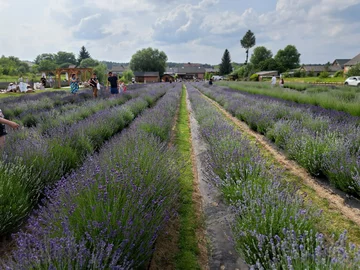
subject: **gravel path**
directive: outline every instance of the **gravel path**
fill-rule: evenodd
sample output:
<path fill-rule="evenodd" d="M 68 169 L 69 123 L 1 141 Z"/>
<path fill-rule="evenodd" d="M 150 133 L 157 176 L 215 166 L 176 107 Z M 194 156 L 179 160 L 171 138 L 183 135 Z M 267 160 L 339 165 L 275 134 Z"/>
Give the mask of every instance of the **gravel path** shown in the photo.
<path fill-rule="evenodd" d="M 199 182 L 199 189 L 202 196 L 202 201 L 203 213 L 205 217 L 206 233 L 210 247 L 209 254 L 209 265 L 207 269 L 236 270 L 250 269 L 239 256 L 235 250 L 233 244 L 230 240 L 231 234 L 231 230 L 228 224 L 227 220 L 232 220 L 233 217 L 229 208 L 222 200 L 220 192 L 208 182 L 209 177 L 208 168 L 206 167 L 207 161 L 207 147 L 199 133 L 199 127 L 193 113 L 189 99 L 187 97 L 187 106 L 190 113 L 190 123 L 192 138 L 193 151 L 196 163 L 197 178 Z"/>

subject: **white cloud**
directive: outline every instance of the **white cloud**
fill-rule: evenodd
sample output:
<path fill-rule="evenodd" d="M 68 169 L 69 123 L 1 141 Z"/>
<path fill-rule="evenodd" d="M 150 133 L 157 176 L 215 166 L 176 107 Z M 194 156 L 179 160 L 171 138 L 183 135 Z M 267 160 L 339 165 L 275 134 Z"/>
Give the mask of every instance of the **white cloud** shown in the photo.
<path fill-rule="evenodd" d="M 360 9 L 360 0 L 285 0 L 267 0 L 266 4 L 261 0 L 184 0 L 180 1 L 170 0 L 84 0 L 35 0 L 31 1 L 17 0 L 0 0 L 0 25 L 7 25 L 13 21 L 13 13 L 6 11 L 10 8 L 16 12 L 18 20 L 9 27 L 0 27 L 0 49 L 2 54 L 12 55 L 31 60 L 39 53 L 63 50 L 71 51 L 77 54 L 81 46 L 84 44 L 94 58 L 116 61 L 129 61 L 132 54 L 145 47 L 155 47 L 165 51 L 169 59 L 184 62 L 200 62 L 219 63 L 225 48 L 228 48 L 234 61 L 243 61 L 246 55 L 239 42 L 249 28 L 255 33 L 258 46 L 264 45 L 275 53 L 289 44 L 294 44 L 300 52 L 304 62 L 327 62 L 334 58 L 344 58 L 351 57 L 359 53 L 357 45 L 360 38 L 360 22 L 357 16 Z"/>
<path fill-rule="evenodd" d="M 10 3 L 10 0 L 0 0 L 0 11 L 5 10 L 5 8 L 9 7 Z"/>

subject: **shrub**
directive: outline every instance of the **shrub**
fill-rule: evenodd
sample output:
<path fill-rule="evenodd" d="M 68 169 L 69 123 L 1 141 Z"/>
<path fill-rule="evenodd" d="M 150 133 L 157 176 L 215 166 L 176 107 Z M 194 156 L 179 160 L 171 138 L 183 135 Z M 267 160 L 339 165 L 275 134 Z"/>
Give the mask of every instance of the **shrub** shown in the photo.
<path fill-rule="evenodd" d="M 344 71 L 342 70 L 338 71 L 334 74 L 334 77 L 343 77 L 344 75 Z"/>
<path fill-rule="evenodd" d="M 323 71 L 319 74 L 319 78 L 328 78 L 329 77 L 329 73 L 327 71 Z"/>
<path fill-rule="evenodd" d="M 252 74 L 250 77 L 250 81 L 258 81 L 258 79 L 259 75 L 257 74 Z"/>
<path fill-rule="evenodd" d="M 358 63 L 358 64 L 354 66 L 348 71 L 347 76 L 360 76 L 360 63 Z"/>

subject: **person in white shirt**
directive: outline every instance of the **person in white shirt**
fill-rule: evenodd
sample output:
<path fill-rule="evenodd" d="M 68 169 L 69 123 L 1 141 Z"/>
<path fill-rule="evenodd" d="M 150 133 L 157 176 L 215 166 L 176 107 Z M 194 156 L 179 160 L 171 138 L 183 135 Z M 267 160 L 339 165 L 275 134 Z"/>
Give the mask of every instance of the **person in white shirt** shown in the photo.
<path fill-rule="evenodd" d="M 271 85 L 272 87 L 276 86 L 276 77 L 274 74 L 271 80 Z"/>

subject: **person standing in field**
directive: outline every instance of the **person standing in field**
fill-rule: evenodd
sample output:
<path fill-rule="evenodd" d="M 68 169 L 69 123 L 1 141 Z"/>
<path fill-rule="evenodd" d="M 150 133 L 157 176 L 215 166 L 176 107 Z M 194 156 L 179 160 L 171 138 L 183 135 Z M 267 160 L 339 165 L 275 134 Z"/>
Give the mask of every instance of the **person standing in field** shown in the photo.
<path fill-rule="evenodd" d="M 47 82 L 45 77 L 43 75 L 41 78 L 41 83 L 44 89 L 46 88 L 46 82 Z"/>
<path fill-rule="evenodd" d="M 0 149 L 4 147 L 5 143 L 5 135 L 7 134 L 5 125 L 7 125 L 14 129 L 17 129 L 19 126 L 20 125 L 12 121 L 10 121 L 4 118 L 4 116 L 1 110 L 0 111 Z"/>
<path fill-rule="evenodd" d="M 119 94 L 119 93 L 118 79 L 116 75 L 111 72 L 108 73 L 108 79 L 107 86 L 108 88 L 110 83 L 110 93 L 113 94 Z"/>
<path fill-rule="evenodd" d="M 271 80 L 271 86 L 274 87 L 276 86 L 276 77 L 274 74 Z"/>
<path fill-rule="evenodd" d="M 282 78 L 281 77 L 280 82 L 279 84 L 282 89 L 284 86 L 284 79 Z"/>
<path fill-rule="evenodd" d="M 96 76 L 96 73 L 93 73 L 91 79 L 89 81 L 90 86 L 92 87 L 93 93 L 93 97 L 96 98 L 97 98 L 98 86 L 97 88 L 98 84 L 98 80 Z"/>
<path fill-rule="evenodd" d="M 75 95 L 78 91 L 79 89 L 79 85 L 77 77 L 76 79 L 76 74 L 72 74 L 71 79 L 70 90 L 71 88 L 71 93 Z"/>

